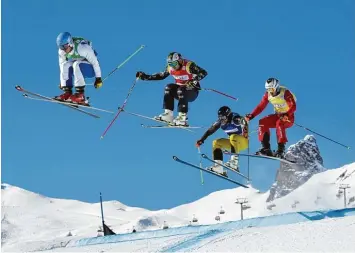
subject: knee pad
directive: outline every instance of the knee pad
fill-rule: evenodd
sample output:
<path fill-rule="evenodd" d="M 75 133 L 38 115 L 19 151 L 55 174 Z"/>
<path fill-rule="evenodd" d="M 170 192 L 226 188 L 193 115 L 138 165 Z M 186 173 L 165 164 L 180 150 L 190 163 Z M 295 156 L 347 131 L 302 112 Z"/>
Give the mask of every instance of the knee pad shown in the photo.
<path fill-rule="evenodd" d="M 165 86 L 165 92 L 163 93 L 167 94 L 171 94 L 170 93 L 172 90 L 172 88 L 174 84 L 169 84 Z"/>
<path fill-rule="evenodd" d="M 183 99 L 184 97 L 183 91 L 180 89 L 179 90 L 178 88 L 177 93 L 179 99 Z"/>

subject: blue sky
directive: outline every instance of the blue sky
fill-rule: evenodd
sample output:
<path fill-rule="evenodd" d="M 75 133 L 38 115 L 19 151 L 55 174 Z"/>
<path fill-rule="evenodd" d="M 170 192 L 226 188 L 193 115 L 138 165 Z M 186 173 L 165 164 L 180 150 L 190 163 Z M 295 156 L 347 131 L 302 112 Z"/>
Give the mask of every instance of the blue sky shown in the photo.
<path fill-rule="evenodd" d="M 113 117 L 108 114 L 97 120 L 58 105 L 26 100 L 13 87 L 18 84 L 30 90 L 50 96 L 58 95 L 59 71 L 55 39 L 64 30 L 91 40 L 98 53 L 103 74 L 107 74 L 143 43 L 147 47 L 105 82 L 102 89 L 96 90 L 91 86 L 86 89 L 86 95 L 90 97 L 93 106 L 114 110 L 122 103 L 135 77 L 135 72 L 139 70 L 151 73 L 163 70 L 168 52 L 177 51 L 207 70 L 209 74 L 202 83 L 203 87 L 217 89 L 239 98 L 238 103 L 210 92 L 202 92 L 199 97 L 190 107 L 189 119 L 191 125 L 209 126 L 215 119 L 218 108 L 223 105 L 231 106 L 236 113 L 245 114 L 252 111 L 263 95 L 265 80 L 270 76 L 276 77 L 297 95 L 296 122 L 353 147 L 355 143 L 354 95 L 355 91 L 355 16 L 353 12 L 355 5 L 353 0 L 245 1 L 226 0 L 218 1 L 143 1 L 139 0 L 121 1 L 35 1 L 3 0 L 2 8 L 2 181 L 51 197 L 68 198 L 97 203 L 100 190 L 106 200 L 116 199 L 128 205 L 153 209 L 168 208 L 198 199 L 214 191 L 234 187 L 231 183 L 205 174 L 205 185 L 201 186 L 199 172 L 174 162 L 171 157 L 175 155 L 197 164 L 199 160 L 194 143 L 205 132 L 201 129 L 194 134 L 178 129 L 142 129 L 140 124 L 149 122 L 127 115 L 122 114 L 103 140 L 99 137 Z M 153 116 L 161 112 L 164 86 L 174 79 L 170 77 L 163 81 L 138 83 L 127 105 L 127 110 Z M 335 168 L 354 161 L 355 152 L 316 137 L 326 168 Z M 254 187 L 264 191 L 270 187 L 274 180 L 279 163 L 251 159 L 251 175 Z M 309 133 L 295 126 L 288 131 L 289 144 L 295 143 Z M 212 139 L 225 136 L 221 130 L 206 141 L 201 151 L 211 155 Z M 256 130 L 259 117 L 272 112 L 271 105 L 261 115 L 251 122 L 251 128 Z M 255 133 L 251 138 L 251 151 L 255 151 L 260 147 Z M 241 171 L 246 172 L 246 160 L 241 160 Z M 271 141 L 275 149 L 276 142 L 274 130 Z"/>

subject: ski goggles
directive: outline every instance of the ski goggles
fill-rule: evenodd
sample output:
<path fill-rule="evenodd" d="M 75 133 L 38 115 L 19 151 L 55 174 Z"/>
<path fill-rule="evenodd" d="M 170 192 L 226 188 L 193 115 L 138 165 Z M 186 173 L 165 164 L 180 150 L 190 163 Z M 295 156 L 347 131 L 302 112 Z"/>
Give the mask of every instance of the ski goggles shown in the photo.
<path fill-rule="evenodd" d="M 168 65 L 173 68 L 176 68 L 179 64 L 178 60 L 174 61 L 168 62 Z"/>
<path fill-rule="evenodd" d="M 61 50 L 65 50 L 70 47 L 69 43 L 66 44 L 62 45 L 59 46 L 59 47 Z"/>

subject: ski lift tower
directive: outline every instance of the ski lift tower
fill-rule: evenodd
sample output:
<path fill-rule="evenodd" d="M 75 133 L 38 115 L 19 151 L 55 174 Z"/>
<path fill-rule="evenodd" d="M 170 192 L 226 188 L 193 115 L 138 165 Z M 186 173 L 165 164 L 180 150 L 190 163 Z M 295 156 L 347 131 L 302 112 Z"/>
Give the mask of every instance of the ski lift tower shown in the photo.
<path fill-rule="evenodd" d="M 234 203 L 239 204 L 240 204 L 241 212 L 241 220 L 243 220 L 243 204 L 248 203 L 248 202 L 247 198 L 237 198 L 236 202 Z"/>
<path fill-rule="evenodd" d="M 346 195 L 346 189 L 351 188 L 349 184 L 341 184 L 339 187 L 339 189 L 342 189 L 344 194 L 344 208 L 348 207 L 347 206 Z"/>

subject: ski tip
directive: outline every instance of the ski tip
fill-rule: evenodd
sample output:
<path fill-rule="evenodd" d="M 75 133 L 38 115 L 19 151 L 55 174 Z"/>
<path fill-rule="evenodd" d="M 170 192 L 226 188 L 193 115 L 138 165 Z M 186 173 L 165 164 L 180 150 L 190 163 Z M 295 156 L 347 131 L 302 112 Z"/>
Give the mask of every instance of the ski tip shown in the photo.
<path fill-rule="evenodd" d="M 100 139 L 101 140 L 105 137 L 103 136 L 101 136 Z"/>
<path fill-rule="evenodd" d="M 20 85 L 16 85 L 15 88 L 17 90 L 22 91 L 23 90 L 21 86 Z"/>
<path fill-rule="evenodd" d="M 177 156 L 173 156 L 173 158 L 175 161 L 179 159 L 178 158 Z"/>
<path fill-rule="evenodd" d="M 204 158 L 208 157 L 204 154 L 204 153 L 200 155 Z"/>

